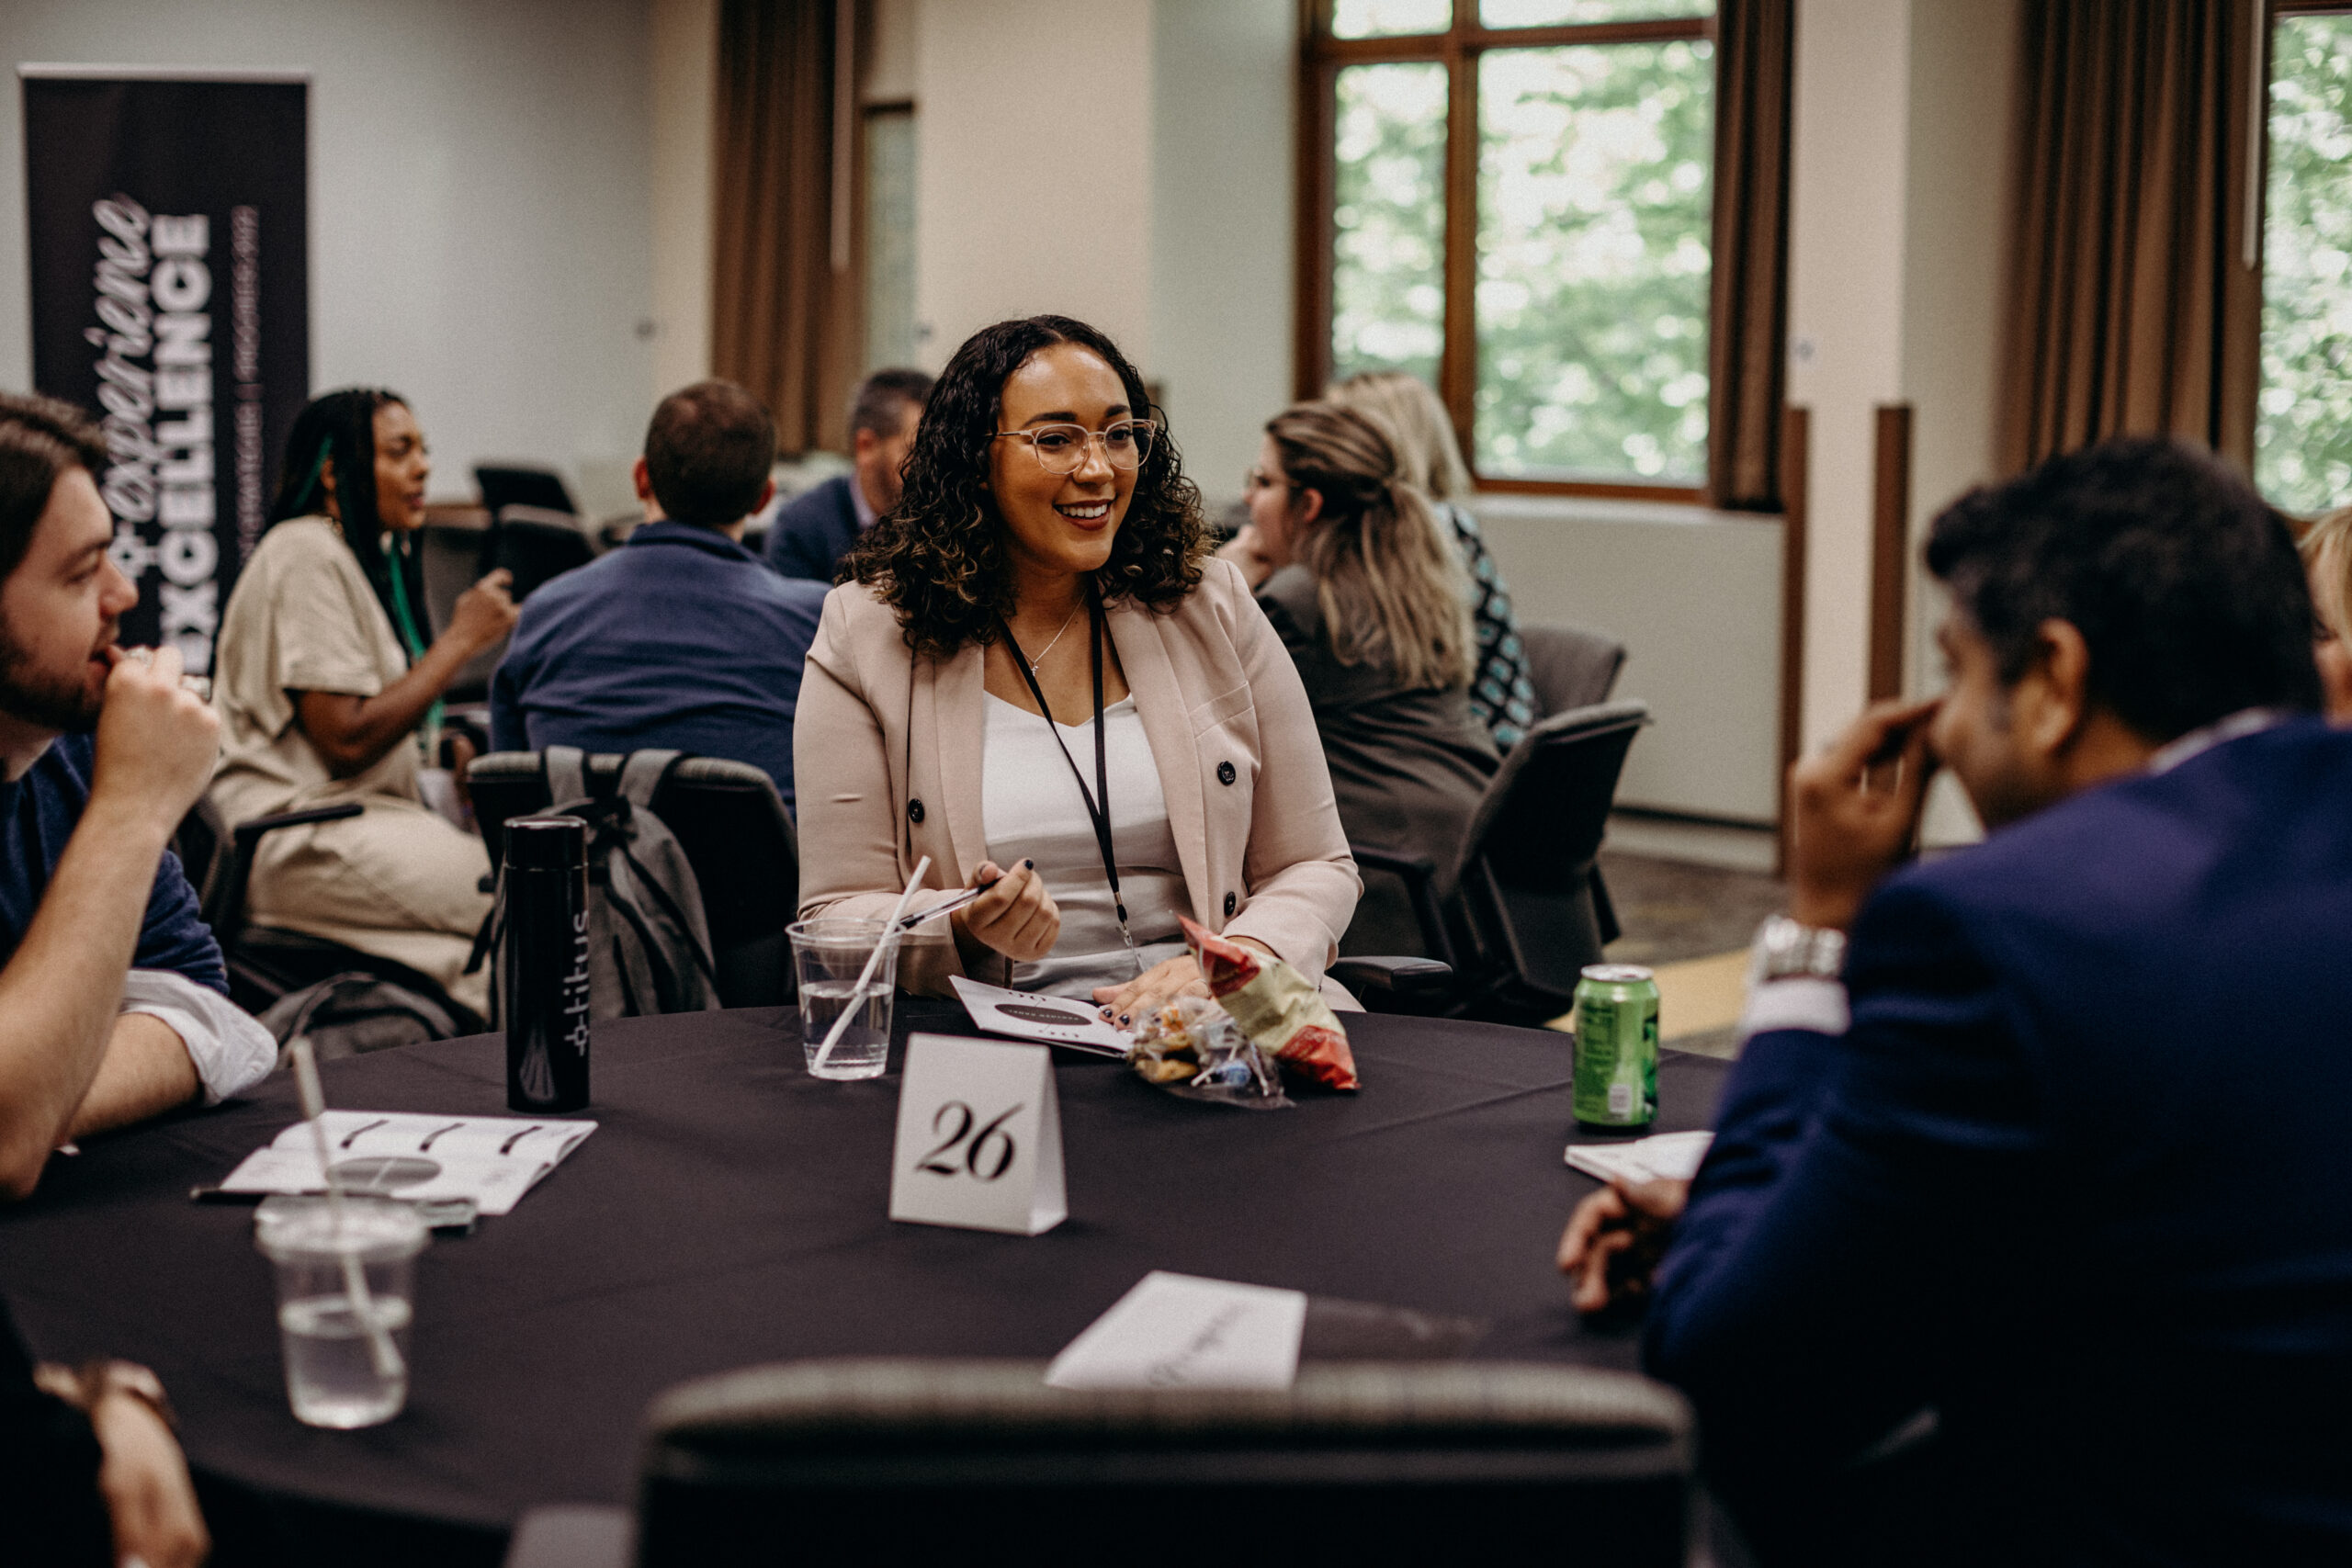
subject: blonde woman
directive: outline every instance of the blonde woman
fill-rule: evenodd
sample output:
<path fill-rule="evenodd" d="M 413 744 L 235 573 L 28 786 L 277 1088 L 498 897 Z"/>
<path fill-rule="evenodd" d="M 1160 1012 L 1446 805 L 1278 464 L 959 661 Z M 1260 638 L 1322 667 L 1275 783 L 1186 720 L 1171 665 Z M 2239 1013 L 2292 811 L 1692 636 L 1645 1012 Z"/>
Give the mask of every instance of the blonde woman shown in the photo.
<path fill-rule="evenodd" d="M 2303 535 L 2301 545 L 2314 609 L 2315 658 L 2321 672 L 2328 718 L 2337 725 L 2352 724 L 2352 506 L 2325 514 Z"/>
<path fill-rule="evenodd" d="M 1298 668 L 1322 740 L 1341 820 L 1351 844 L 1427 856 L 1445 874 L 1499 755 L 1468 702 L 1476 645 L 1460 560 L 1430 503 L 1402 475 L 1395 447 L 1383 423 L 1332 402 L 1298 404 L 1270 421 L 1247 488 L 1254 546 L 1268 568 L 1257 597 Z M 1357 953 L 1413 953 L 1421 951 L 1418 926 L 1399 882 L 1373 875 L 1341 950 Z"/>
<path fill-rule="evenodd" d="M 1470 706 L 1505 750 L 1544 716 L 1533 687 L 1509 592 L 1465 502 L 1474 489 L 1447 412 L 1430 387 L 1419 378 L 1400 371 L 1369 371 L 1348 377 L 1327 389 L 1326 399 L 1384 421 L 1394 436 L 1400 476 L 1430 499 L 1436 513 L 1449 525 L 1470 581 L 1477 653 L 1469 689 Z"/>

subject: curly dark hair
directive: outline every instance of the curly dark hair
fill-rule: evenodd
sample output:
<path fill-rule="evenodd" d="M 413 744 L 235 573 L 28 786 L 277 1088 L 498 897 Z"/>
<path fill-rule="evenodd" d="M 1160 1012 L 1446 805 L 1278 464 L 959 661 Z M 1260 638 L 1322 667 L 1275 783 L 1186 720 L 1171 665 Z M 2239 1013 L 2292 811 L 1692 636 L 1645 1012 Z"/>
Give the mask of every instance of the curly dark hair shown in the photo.
<path fill-rule="evenodd" d="M 1198 490 L 1182 472 L 1181 456 L 1136 368 L 1103 333 L 1072 318 L 1043 315 L 995 323 L 967 339 L 944 370 L 925 405 L 906 468 L 901 498 L 845 558 L 837 580 L 870 585 L 897 610 L 909 647 L 933 657 L 948 658 L 967 643 L 992 643 L 1014 606 L 1003 525 L 987 484 L 1002 389 L 1009 378 L 1037 351 L 1065 342 L 1097 353 L 1119 375 L 1131 410 L 1158 418 L 1161 428 L 1142 465 L 1109 558 L 1094 577 L 1104 602 L 1128 598 L 1158 613 L 1170 613 L 1201 581 L 1208 541 Z"/>

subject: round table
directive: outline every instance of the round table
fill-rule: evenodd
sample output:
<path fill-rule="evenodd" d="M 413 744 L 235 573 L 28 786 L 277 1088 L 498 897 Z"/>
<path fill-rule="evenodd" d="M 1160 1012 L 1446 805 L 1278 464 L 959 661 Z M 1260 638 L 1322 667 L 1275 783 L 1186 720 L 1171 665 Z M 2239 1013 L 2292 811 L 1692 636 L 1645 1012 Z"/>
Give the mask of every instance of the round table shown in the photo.
<path fill-rule="evenodd" d="M 971 1033 L 960 1009 L 902 998 L 890 1076 L 860 1084 L 820 1083 L 805 1074 L 794 1012 L 769 1009 L 610 1021 L 594 1033 L 592 1137 L 510 1213 L 433 1247 L 419 1265 L 411 1396 L 402 1416 L 375 1430 L 336 1434 L 299 1426 L 286 1406 L 270 1269 L 252 1246 L 252 1210 L 188 1201 L 294 1118 L 292 1086 L 281 1074 L 243 1100 L 94 1142 L 78 1156 L 54 1158 L 35 1198 L 0 1216 L 0 1280 L 37 1354 L 67 1361 L 103 1352 L 149 1362 L 171 1388 L 210 1508 L 300 1514 L 307 1547 L 342 1531 L 340 1561 L 394 1556 L 430 1538 L 438 1560 L 493 1562 L 518 1515 L 541 1503 L 628 1501 L 640 1416 L 656 1393 L 679 1381 L 760 1361 L 840 1355 L 1050 1357 L 1153 1268 L 1479 1320 L 1473 1357 L 1634 1366 L 1633 1335 L 1588 1329 L 1571 1313 L 1550 1258 L 1567 1210 L 1593 1183 L 1568 1168 L 1570 1040 L 1561 1033 L 1450 1021 L 1351 1014 L 1348 1026 L 1365 1087 L 1355 1096 L 1300 1093 L 1294 1111 L 1255 1113 L 1175 1099 L 1104 1059 L 1056 1051 L 1070 1219 L 1035 1239 L 891 1223 L 886 1217 L 900 1050 L 910 1030 Z M 345 1109 L 504 1114 L 503 1040 L 474 1036 L 325 1064 L 328 1102 Z M 1726 1064 L 1668 1051 L 1660 1067 L 1661 1131 L 1707 1125 Z M 216 1536 L 293 1529 L 215 1518 Z"/>

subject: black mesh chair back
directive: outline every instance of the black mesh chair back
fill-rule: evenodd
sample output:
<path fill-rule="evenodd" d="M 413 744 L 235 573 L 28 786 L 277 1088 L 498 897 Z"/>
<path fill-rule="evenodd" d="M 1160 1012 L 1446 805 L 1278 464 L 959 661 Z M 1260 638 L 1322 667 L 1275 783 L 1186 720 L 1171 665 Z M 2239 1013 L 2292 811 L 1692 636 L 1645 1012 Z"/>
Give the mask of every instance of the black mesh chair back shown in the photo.
<path fill-rule="evenodd" d="M 511 465 L 479 465 L 472 470 L 482 506 L 493 514 L 509 506 L 526 506 L 562 513 L 575 513 L 579 510 L 560 475 L 544 468 Z"/>
<path fill-rule="evenodd" d="M 1608 702 L 1626 656 L 1623 644 L 1605 635 L 1568 626 L 1522 625 L 1520 633 L 1531 678 L 1543 715 L 1549 716 Z"/>
<path fill-rule="evenodd" d="M 200 916 L 209 923 L 217 910 L 217 889 L 229 863 L 231 834 L 224 818 L 209 795 L 200 796 L 176 829 L 171 847 L 181 863 L 183 873 L 198 898 Z"/>
<path fill-rule="evenodd" d="M 716 758 L 686 757 L 672 769 L 654 796 L 653 808 L 679 842 L 695 871 L 711 938 L 718 993 L 725 1007 L 783 1005 L 792 1000 L 793 984 L 786 928 L 797 916 L 797 856 L 795 827 L 766 773 L 749 764 Z M 547 809 L 551 802 L 542 758 L 536 752 L 498 752 L 477 758 L 468 768 L 469 791 L 493 866 L 502 863 L 503 826 L 510 818 Z M 588 759 L 590 792 L 602 798 L 616 792 L 625 756 L 601 753 Z"/>
<path fill-rule="evenodd" d="M 247 891 L 262 840 L 270 833 L 360 815 L 361 804 L 348 800 L 254 818 L 232 829 L 209 795 L 198 799 L 175 831 L 173 847 L 198 899 L 199 915 L 221 948 L 230 996 L 241 1008 L 258 1016 L 285 995 L 334 976 L 361 972 L 401 985 L 442 1007 L 463 1032 L 480 1028 L 481 1020 L 446 993 L 435 980 L 401 964 L 307 933 L 250 923 L 246 911 Z"/>
<path fill-rule="evenodd" d="M 1045 1387 L 1039 1362 L 811 1361 L 757 1368 L 689 1383 L 662 1395 L 650 1412 L 641 1480 L 638 1562 L 644 1567 L 781 1561 L 933 1563 L 989 1560 L 1153 1564 L 1551 1561 L 1683 1568 L 1691 1507 L 1692 1435 L 1688 1409 L 1674 1392 L 1637 1376 L 1564 1366 L 1441 1363 L 1308 1364 L 1287 1391 L 1065 1391 Z"/>
<path fill-rule="evenodd" d="M 485 529 L 429 523 L 417 533 L 417 548 L 430 636 L 438 637 L 451 623 L 458 597 L 484 574 L 489 534 Z M 503 638 L 471 660 L 443 695 L 451 704 L 478 703 L 486 698 L 490 681 L 507 649 L 507 639 Z"/>
<path fill-rule="evenodd" d="M 504 569 L 513 573 L 511 594 L 518 604 L 551 578 L 588 563 L 595 554 L 594 544 L 579 518 L 570 513 L 512 505 L 498 510 L 483 549 L 482 570 Z"/>
<path fill-rule="evenodd" d="M 1581 967 L 1600 961 L 1608 932 L 1594 896 L 1593 869 L 1625 758 L 1636 732 L 1650 720 L 1646 704 L 1630 700 L 1573 709 L 1546 718 L 1512 749 L 1487 792 L 1464 838 L 1460 884 L 1462 906 L 1482 955 L 1498 972 L 1485 1016 L 1530 1022 L 1553 1018 L 1569 1010 Z"/>

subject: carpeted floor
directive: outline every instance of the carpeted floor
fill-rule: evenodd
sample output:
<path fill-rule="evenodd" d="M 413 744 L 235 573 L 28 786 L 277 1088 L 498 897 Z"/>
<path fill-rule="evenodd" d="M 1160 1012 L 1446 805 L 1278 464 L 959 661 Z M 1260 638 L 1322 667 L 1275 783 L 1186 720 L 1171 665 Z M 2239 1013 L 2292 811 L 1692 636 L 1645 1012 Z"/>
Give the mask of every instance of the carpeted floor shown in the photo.
<path fill-rule="evenodd" d="M 1661 987 L 1661 1037 L 1677 1047 L 1726 1057 L 1735 1055 L 1747 948 L 1759 921 L 1784 908 L 1784 886 L 1770 875 L 1604 850 L 1600 865 L 1623 933 L 1606 953 L 1611 961 L 1652 966 Z"/>

